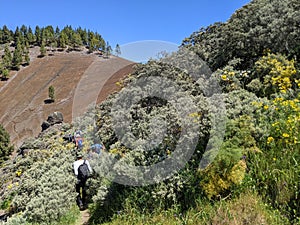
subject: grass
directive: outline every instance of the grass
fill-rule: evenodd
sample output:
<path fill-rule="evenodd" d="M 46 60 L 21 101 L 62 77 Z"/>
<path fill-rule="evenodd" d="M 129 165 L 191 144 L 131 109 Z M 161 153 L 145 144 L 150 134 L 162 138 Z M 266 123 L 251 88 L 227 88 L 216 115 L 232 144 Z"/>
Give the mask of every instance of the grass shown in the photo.
<path fill-rule="evenodd" d="M 245 225 L 249 224 L 280 225 L 289 224 L 289 221 L 280 215 L 279 211 L 274 210 L 264 203 L 257 194 L 248 192 L 241 195 L 238 198 L 234 199 L 223 200 L 212 202 L 205 200 L 199 200 L 196 207 L 189 210 L 183 213 L 179 213 L 172 209 L 153 212 L 152 214 L 143 214 L 133 209 L 128 209 L 122 213 L 115 215 L 112 221 L 102 224 L 103 225 L 204 225 L 208 224 L 215 225 Z"/>

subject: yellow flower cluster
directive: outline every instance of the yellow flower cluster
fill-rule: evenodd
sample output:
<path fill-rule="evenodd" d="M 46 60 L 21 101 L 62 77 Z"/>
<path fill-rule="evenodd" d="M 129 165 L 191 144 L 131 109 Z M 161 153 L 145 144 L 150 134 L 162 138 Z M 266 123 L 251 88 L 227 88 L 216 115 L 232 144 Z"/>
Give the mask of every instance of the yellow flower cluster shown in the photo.
<path fill-rule="evenodd" d="M 291 110 L 295 112 L 300 112 L 300 106 L 299 101 L 300 103 L 299 99 L 296 98 L 291 100 L 290 99 L 286 100 L 285 101 L 282 97 L 278 97 L 273 100 L 273 104 L 277 107 L 283 108 L 281 107 L 283 107 L 285 111 L 287 110 Z"/>
<path fill-rule="evenodd" d="M 19 177 L 22 175 L 22 170 L 18 170 L 17 172 L 16 170 L 16 176 Z"/>
<path fill-rule="evenodd" d="M 227 76 L 224 74 L 222 75 L 221 76 L 222 81 L 223 80 L 227 80 Z"/>
<path fill-rule="evenodd" d="M 251 104 L 254 106 L 255 106 L 259 108 L 260 108 L 264 105 L 263 104 L 262 102 L 253 101 Z"/>
<path fill-rule="evenodd" d="M 270 143 L 274 142 L 274 138 L 271 136 L 267 138 L 267 144 L 271 144 Z"/>
<path fill-rule="evenodd" d="M 227 80 L 231 80 L 231 78 L 235 76 L 235 72 L 231 71 L 229 71 L 225 70 L 221 76 L 221 79 L 225 81 Z"/>
<path fill-rule="evenodd" d="M 256 62 L 256 66 L 258 71 L 262 73 L 268 73 L 262 75 L 269 75 L 271 78 L 271 85 L 278 88 L 280 92 L 285 93 L 286 93 L 286 91 L 292 87 L 292 81 L 298 82 L 294 79 L 294 76 L 297 72 L 294 64 L 294 60 L 289 60 L 284 57 L 284 56 L 272 54 L 269 53 L 267 56 L 263 56 L 262 59 Z"/>
<path fill-rule="evenodd" d="M 19 186 L 19 183 L 17 182 L 13 183 L 10 183 L 7 187 L 8 190 L 12 189 L 14 186 Z"/>
<path fill-rule="evenodd" d="M 195 112 L 188 115 L 193 118 L 194 118 L 193 122 L 198 123 L 200 120 L 202 116 L 202 114 L 198 112 Z"/>
<path fill-rule="evenodd" d="M 227 173 L 222 176 L 219 174 L 214 173 L 209 175 L 211 175 L 211 179 L 207 182 L 200 182 L 200 184 L 209 198 L 216 196 L 226 190 L 230 189 L 231 186 L 235 184 L 240 184 L 243 180 L 245 176 L 247 165 L 246 167 L 246 162 L 243 160 L 241 160 L 230 169 L 232 170 L 227 171 Z"/>
<path fill-rule="evenodd" d="M 275 116 L 276 120 L 271 124 L 272 128 L 272 136 L 267 137 L 267 144 L 272 144 L 276 139 L 276 144 L 283 144 L 286 146 L 293 146 L 299 142 L 298 138 L 300 131 L 300 104 L 299 98 L 291 99 L 286 99 L 279 97 L 275 98 L 271 103 L 271 108 L 275 108 L 276 112 Z M 265 107 L 264 105 L 264 109 L 266 109 Z"/>

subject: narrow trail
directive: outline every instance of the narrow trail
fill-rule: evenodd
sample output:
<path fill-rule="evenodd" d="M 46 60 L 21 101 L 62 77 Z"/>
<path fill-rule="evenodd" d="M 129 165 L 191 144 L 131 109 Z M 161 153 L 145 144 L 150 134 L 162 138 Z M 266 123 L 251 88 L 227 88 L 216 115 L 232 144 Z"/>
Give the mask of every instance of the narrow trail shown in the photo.
<path fill-rule="evenodd" d="M 80 217 L 78 221 L 75 225 L 88 225 L 88 221 L 90 217 L 90 215 L 88 209 L 87 209 L 83 211 L 80 211 Z"/>

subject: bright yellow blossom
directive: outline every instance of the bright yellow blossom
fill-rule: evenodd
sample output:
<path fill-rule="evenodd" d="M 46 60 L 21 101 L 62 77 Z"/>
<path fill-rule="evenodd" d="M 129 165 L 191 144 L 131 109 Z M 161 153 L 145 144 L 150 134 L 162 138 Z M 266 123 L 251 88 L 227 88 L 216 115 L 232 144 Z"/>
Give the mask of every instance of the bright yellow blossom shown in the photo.
<path fill-rule="evenodd" d="M 270 136 L 270 137 L 267 138 L 267 144 L 269 144 L 274 141 L 274 138 Z"/>
<path fill-rule="evenodd" d="M 283 137 L 288 138 L 290 135 L 286 133 L 283 133 L 282 135 Z"/>
<path fill-rule="evenodd" d="M 225 74 L 221 76 L 222 81 L 223 80 L 227 80 L 227 76 Z"/>

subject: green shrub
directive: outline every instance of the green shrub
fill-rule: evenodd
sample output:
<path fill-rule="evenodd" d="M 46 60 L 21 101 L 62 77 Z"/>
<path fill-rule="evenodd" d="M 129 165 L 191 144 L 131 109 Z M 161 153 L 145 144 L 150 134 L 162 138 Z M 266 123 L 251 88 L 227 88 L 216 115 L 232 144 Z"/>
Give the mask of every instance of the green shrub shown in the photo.
<path fill-rule="evenodd" d="M 0 125 L 0 165 L 6 160 L 10 157 L 9 156 L 13 150 L 13 146 L 10 145 L 10 137 L 6 130 L 5 130 L 1 124 Z"/>
<path fill-rule="evenodd" d="M 20 185 L 15 196 L 12 201 L 11 207 L 14 212 L 22 211 L 26 221 L 41 224 L 48 224 L 57 221 L 66 215 L 66 214 L 75 203 L 76 192 L 74 191 L 75 179 L 72 173 L 71 167 L 73 159 L 72 155 L 62 152 L 58 152 L 43 162 L 36 162 L 21 176 Z"/>
<path fill-rule="evenodd" d="M 269 101 L 269 104 L 262 104 L 260 110 L 256 111 L 260 117 L 264 114 L 268 114 L 268 118 L 260 121 L 261 125 L 267 128 L 267 132 L 260 141 L 259 144 L 261 151 L 260 153 L 250 154 L 249 160 L 249 172 L 252 178 L 252 183 L 262 196 L 274 206 L 282 211 L 291 221 L 296 220 L 300 215 L 299 195 L 300 171 L 299 160 L 300 162 L 299 130 L 300 106 L 299 101 L 299 97 L 293 98 L 287 95 L 281 95 L 272 100 Z"/>

